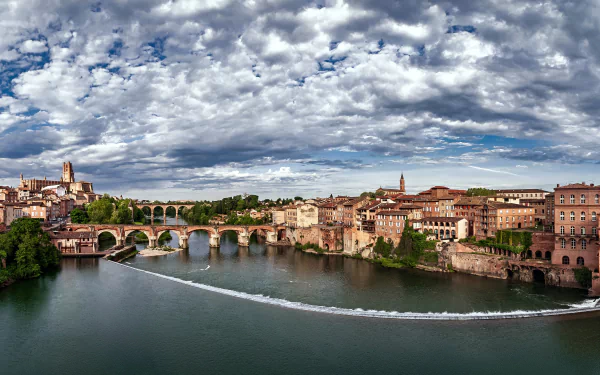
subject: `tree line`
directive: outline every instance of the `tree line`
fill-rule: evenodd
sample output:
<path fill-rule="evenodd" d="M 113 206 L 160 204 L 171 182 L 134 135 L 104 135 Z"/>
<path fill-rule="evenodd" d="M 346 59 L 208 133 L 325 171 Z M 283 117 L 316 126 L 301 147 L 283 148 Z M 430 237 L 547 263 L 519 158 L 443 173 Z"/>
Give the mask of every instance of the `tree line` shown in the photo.
<path fill-rule="evenodd" d="M 45 271 L 53 267 L 58 266 L 60 259 L 60 252 L 51 242 L 49 235 L 42 229 L 40 221 L 32 218 L 20 218 L 13 221 L 9 231 L 0 235 L 0 259 L 2 266 L 0 266 L 0 287 L 16 280 L 38 277 Z"/>

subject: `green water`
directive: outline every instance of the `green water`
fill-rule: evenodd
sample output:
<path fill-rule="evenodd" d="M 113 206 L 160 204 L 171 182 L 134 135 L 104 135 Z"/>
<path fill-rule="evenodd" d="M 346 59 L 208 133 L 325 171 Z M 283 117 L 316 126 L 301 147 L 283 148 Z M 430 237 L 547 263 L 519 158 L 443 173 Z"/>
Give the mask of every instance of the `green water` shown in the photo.
<path fill-rule="evenodd" d="M 484 321 L 412 321 L 356 317 L 294 310 L 204 290 L 102 260 L 88 259 L 64 259 L 60 270 L 38 279 L 20 282 L 0 291 L 0 374 L 203 374 L 224 373 L 267 374 L 274 373 L 297 374 L 315 373 L 342 374 L 565 374 L 577 373 L 600 374 L 600 314 L 591 314 L 563 317 Z M 195 283 L 315 305 L 395 311 L 451 312 L 534 310 L 565 307 L 585 300 L 580 291 L 508 282 L 457 274 L 445 275 L 403 270 L 390 270 L 352 259 L 313 256 L 290 249 L 269 247 L 253 239 L 249 249 L 238 249 L 234 234 L 224 236 L 220 251 L 209 250 L 207 237 L 200 233 L 190 239 L 190 250 L 157 258 L 134 258 L 125 265 Z"/>

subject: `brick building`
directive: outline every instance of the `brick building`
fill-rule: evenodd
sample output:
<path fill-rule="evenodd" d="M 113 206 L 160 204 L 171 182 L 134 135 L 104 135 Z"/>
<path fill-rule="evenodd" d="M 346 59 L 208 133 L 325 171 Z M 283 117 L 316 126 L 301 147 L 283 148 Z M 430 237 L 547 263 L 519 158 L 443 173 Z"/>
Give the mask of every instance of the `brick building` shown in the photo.
<path fill-rule="evenodd" d="M 475 219 L 473 228 L 475 237 L 479 240 L 495 236 L 497 231 L 505 229 L 529 228 L 535 226 L 534 213 L 534 208 L 508 203 L 492 202 L 488 202 L 475 208 Z"/>
<path fill-rule="evenodd" d="M 600 187 L 593 184 L 577 183 L 563 186 L 557 185 L 554 194 L 554 223 L 555 245 L 552 260 L 552 264 L 569 264 L 578 266 L 587 265 L 594 268 L 598 263 L 598 216 L 600 212 Z"/>
<path fill-rule="evenodd" d="M 413 214 L 408 210 L 392 210 L 390 211 L 381 211 L 377 212 L 375 223 L 375 235 L 378 237 L 384 237 L 385 240 L 391 239 L 396 244 L 398 244 L 405 226 L 406 220 L 413 220 Z"/>

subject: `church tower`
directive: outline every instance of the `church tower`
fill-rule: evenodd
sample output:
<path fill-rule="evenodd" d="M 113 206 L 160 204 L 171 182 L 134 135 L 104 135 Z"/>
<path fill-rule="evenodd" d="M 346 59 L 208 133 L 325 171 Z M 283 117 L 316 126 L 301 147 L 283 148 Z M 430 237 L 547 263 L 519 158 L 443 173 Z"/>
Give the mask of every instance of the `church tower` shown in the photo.
<path fill-rule="evenodd" d="M 404 177 L 402 172 L 400 180 L 400 192 L 402 193 L 406 193 L 405 186 L 405 182 Z"/>
<path fill-rule="evenodd" d="M 67 183 L 71 183 L 75 182 L 74 175 L 74 173 L 71 162 L 64 162 L 63 165 L 63 171 L 61 181 Z"/>

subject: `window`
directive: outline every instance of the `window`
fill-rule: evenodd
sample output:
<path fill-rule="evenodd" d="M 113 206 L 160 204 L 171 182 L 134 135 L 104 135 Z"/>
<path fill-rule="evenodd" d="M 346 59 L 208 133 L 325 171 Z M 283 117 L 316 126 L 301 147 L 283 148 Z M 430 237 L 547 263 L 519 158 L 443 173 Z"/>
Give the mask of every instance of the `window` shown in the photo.
<path fill-rule="evenodd" d="M 564 204 L 565 197 L 563 196 L 565 195 L 561 195 L 560 198 L 560 204 Z"/>
<path fill-rule="evenodd" d="M 597 219 L 596 212 L 592 212 L 591 217 L 591 219 L 592 221 L 596 221 Z"/>
<path fill-rule="evenodd" d="M 560 214 L 560 220 L 562 220 L 560 221 L 565 220 L 565 213 L 561 211 Z"/>
<path fill-rule="evenodd" d="M 570 203 L 573 204 L 575 203 L 575 195 L 571 194 L 573 195 L 570 195 Z"/>
<path fill-rule="evenodd" d="M 572 211 L 571 210 L 570 217 L 570 221 L 575 221 L 575 213 Z"/>
<path fill-rule="evenodd" d="M 585 264 L 584 258 L 582 257 L 578 257 L 577 260 L 577 265 L 582 266 L 586 265 Z"/>
<path fill-rule="evenodd" d="M 581 235 L 585 235 L 586 233 L 586 231 L 585 227 L 581 227 L 580 229 Z"/>
<path fill-rule="evenodd" d="M 572 226 L 570 228 L 570 235 L 575 235 L 575 228 L 576 227 Z"/>
<path fill-rule="evenodd" d="M 586 216 L 585 212 L 581 212 L 580 219 L 581 221 L 585 221 L 586 217 Z"/>
<path fill-rule="evenodd" d="M 580 198 L 580 202 L 581 204 L 585 204 L 586 203 L 586 199 L 584 194 L 581 194 Z"/>
<path fill-rule="evenodd" d="M 597 233 L 597 229 L 596 227 L 592 227 L 592 235 L 596 235 Z"/>
<path fill-rule="evenodd" d="M 581 243 L 581 248 L 582 250 L 586 250 L 587 242 L 584 238 Z"/>
<path fill-rule="evenodd" d="M 571 239 L 571 249 L 576 249 L 576 239 Z"/>
<path fill-rule="evenodd" d="M 561 247 L 562 249 L 566 248 L 566 240 L 563 238 L 561 238 Z"/>
<path fill-rule="evenodd" d="M 569 257 L 567 256 L 563 256 L 562 260 L 562 264 L 564 265 L 568 265 L 570 262 Z"/>
<path fill-rule="evenodd" d="M 600 198 L 598 194 L 596 194 L 595 197 L 595 203 L 598 204 L 600 203 Z"/>
<path fill-rule="evenodd" d="M 560 226 L 560 233 L 562 236 L 563 234 L 564 236 L 565 230 L 564 226 Z"/>

